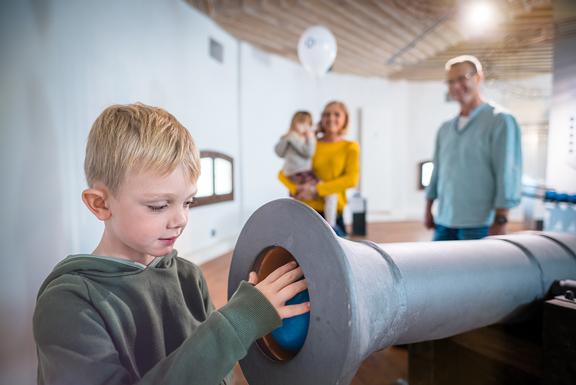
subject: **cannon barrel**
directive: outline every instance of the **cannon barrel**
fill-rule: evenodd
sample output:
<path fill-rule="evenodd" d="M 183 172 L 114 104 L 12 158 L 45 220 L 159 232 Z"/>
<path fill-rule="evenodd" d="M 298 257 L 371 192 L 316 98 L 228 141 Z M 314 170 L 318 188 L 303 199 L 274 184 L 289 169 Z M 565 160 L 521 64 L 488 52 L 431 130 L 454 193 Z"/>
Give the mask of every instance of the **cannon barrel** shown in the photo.
<path fill-rule="evenodd" d="M 576 236 L 558 233 L 522 233 L 469 241 L 378 244 L 367 241 L 356 242 L 337 237 L 321 216 L 307 206 L 290 199 L 280 199 L 264 205 L 249 218 L 240 235 L 233 254 L 228 284 L 230 294 L 255 269 L 262 277 L 293 258 L 301 265 L 308 283 L 311 308 L 308 330 L 304 344 L 298 352 L 286 351 L 268 335 L 251 347 L 241 366 L 250 385 L 315 385 L 348 385 L 362 361 L 373 352 L 395 344 L 405 344 L 447 337 L 492 324 L 511 320 L 525 315 L 533 304 L 543 299 L 554 280 L 576 278 Z"/>

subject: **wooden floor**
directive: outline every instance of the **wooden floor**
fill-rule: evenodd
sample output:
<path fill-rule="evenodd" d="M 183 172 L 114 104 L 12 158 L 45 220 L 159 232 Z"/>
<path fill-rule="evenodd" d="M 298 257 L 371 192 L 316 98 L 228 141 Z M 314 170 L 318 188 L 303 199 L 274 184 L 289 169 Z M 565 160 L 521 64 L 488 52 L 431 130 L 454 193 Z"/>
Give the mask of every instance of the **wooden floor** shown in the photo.
<path fill-rule="evenodd" d="M 396 385 L 407 384 L 405 380 L 407 376 L 408 362 L 407 352 L 404 348 L 392 347 L 382 351 L 374 353 L 366 359 L 358 371 L 351 385 Z M 432 231 L 426 230 L 420 222 L 383 222 L 368 224 L 368 236 L 360 238 L 352 236 L 352 239 L 367 239 L 377 243 L 408 242 L 427 241 L 431 240 Z M 214 304 L 218 308 L 224 305 L 227 299 L 227 280 L 232 253 L 228 253 L 202 265 L 201 269 L 205 275 Z M 235 367 L 234 385 L 248 385 L 238 365 Z M 508 231 L 521 231 L 521 224 L 511 223 Z"/>

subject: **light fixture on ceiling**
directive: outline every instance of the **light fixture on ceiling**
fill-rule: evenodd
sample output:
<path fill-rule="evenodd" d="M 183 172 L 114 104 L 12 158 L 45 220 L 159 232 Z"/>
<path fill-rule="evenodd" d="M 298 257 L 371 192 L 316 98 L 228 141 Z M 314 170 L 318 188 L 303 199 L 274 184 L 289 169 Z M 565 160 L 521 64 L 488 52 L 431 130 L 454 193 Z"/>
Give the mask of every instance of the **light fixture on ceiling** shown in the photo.
<path fill-rule="evenodd" d="M 493 1 L 485 0 L 474 0 L 472 1 L 466 1 L 462 2 L 461 11 L 462 30 L 466 33 L 472 36 L 479 36 L 494 31 L 495 27 L 501 22 L 502 18 L 500 11 Z"/>

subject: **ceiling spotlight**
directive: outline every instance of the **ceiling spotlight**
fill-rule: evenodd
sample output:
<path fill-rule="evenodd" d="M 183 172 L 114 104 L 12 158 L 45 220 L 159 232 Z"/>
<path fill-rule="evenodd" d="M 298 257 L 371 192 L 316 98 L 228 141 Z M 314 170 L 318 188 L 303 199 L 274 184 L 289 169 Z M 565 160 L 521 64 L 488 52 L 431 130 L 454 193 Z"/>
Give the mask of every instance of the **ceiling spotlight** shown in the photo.
<path fill-rule="evenodd" d="M 477 35 L 485 33 L 493 29 L 500 22 L 501 16 L 493 2 L 489 1 L 468 1 L 463 3 L 462 8 L 462 21 L 464 30 L 472 35 Z"/>

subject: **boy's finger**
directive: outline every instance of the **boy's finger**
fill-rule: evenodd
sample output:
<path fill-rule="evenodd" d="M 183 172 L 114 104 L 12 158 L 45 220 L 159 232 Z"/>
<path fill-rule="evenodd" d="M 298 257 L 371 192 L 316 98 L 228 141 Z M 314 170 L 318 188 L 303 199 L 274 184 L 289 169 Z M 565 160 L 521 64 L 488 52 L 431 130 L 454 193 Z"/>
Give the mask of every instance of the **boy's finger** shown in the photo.
<path fill-rule="evenodd" d="M 280 277 L 287 272 L 296 268 L 297 264 L 294 260 L 290 262 L 281 266 L 268 275 L 264 280 L 265 281 L 271 282 L 275 281 Z"/>
<path fill-rule="evenodd" d="M 304 290 L 308 288 L 307 282 L 304 278 L 304 280 L 300 280 L 292 283 L 280 290 L 279 294 L 282 301 L 284 302 L 288 300 Z"/>
<path fill-rule="evenodd" d="M 256 285 L 258 282 L 258 277 L 256 272 L 253 271 L 249 273 L 249 275 L 248 282 L 253 285 Z"/>
<path fill-rule="evenodd" d="M 306 303 L 302 303 L 293 305 L 289 305 L 281 307 L 278 312 L 280 317 L 280 318 L 285 319 L 283 318 L 288 318 L 304 314 L 310 311 L 310 302 L 304 302 Z"/>
<path fill-rule="evenodd" d="M 276 289 L 280 291 L 280 290 L 303 277 L 303 273 L 302 268 L 298 267 L 285 273 L 273 282 L 271 283 Z"/>

